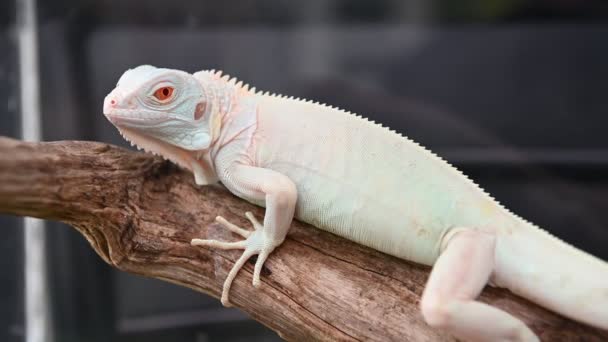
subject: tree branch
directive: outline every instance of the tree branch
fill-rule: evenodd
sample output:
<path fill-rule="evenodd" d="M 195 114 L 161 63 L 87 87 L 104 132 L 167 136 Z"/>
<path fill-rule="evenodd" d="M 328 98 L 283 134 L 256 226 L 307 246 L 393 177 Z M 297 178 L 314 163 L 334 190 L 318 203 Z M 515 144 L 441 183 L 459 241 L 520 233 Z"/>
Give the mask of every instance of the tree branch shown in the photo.
<path fill-rule="evenodd" d="M 0 137 L 0 212 L 62 221 L 76 228 L 107 263 L 124 271 L 161 279 L 197 290 L 218 298 L 225 278 L 241 251 L 222 251 L 190 246 L 191 238 L 209 238 L 234 241 L 238 238 L 214 222 L 215 215 L 221 215 L 235 223 L 248 227 L 244 212 L 250 210 L 259 218 L 263 217 L 263 210 L 235 197 L 220 186 L 199 187 L 194 184 L 192 175 L 158 158 L 101 143 L 78 142 L 28 143 Z M 288 340 L 373 340 L 452 341 L 450 337 L 431 329 L 423 321 L 417 305 L 430 269 L 385 255 L 294 220 L 286 242 L 272 253 L 263 270 L 261 288 L 256 289 L 251 285 L 253 262 L 248 263 L 235 279 L 230 296 L 232 303 Z M 501 308 L 522 319 L 544 340 L 608 340 L 608 333 L 570 321 L 502 290 L 487 288 L 481 296 L 481 300 Z"/>

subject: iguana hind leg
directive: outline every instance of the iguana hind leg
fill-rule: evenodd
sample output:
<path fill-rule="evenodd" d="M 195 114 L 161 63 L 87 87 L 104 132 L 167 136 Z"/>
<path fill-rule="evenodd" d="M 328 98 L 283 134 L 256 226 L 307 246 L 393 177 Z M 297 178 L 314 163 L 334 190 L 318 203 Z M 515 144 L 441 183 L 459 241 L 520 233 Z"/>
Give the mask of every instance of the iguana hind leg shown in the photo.
<path fill-rule="evenodd" d="M 421 308 L 424 318 L 429 325 L 445 330 L 460 339 L 468 341 L 539 341 L 533 332 L 522 322 L 506 312 L 474 300 L 479 294 L 488 281 L 495 267 L 494 257 L 495 253 L 495 236 L 491 234 L 472 230 L 462 229 L 449 240 L 447 246 L 436 262 L 429 278 L 421 300 Z"/>

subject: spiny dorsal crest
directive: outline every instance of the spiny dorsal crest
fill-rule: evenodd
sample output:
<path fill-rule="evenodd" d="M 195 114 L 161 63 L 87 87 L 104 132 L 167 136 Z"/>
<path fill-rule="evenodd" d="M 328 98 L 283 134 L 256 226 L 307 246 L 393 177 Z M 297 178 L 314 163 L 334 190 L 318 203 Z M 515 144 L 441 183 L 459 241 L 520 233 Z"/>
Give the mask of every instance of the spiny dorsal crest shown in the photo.
<path fill-rule="evenodd" d="M 459 177 L 464 181 L 477 188 L 492 200 L 507 213 L 532 226 L 536 226 L 517 215 L 513 213 L 497 201 L 486 191 L 466 175 L 459 170 L 444 159 L 418 143 L 392 129 L 377 123 L 375 121 L 354 113 L 310 99 L 303 99 L 291 96 L 287 96 L 282 94 L 271 93 L 270 91 L 257 91 L 255 87 L 249 88 L 249 86 L 236 78 L 232 78 L 220 70 L 208 70 L 214 79 L 221 80 L 251 94 L 273 97 L 278 99 L 282 99 L 312 104 L 327 109 L 350 116 L 355 119 L 364 121 L 369 125 L 383 130 L 388 134 L 394 134 L 402 139 L 406 139 L 420 150 L 420 153 L 425 153 L 443 164 L 454 172 Z"/>
<path fill-rule="evenodd" d="M 236 77 L 232 77 L 228 74 L 224 74 L 222 70 L 211 69 L 206 71 L 212 80 L 221 81 L 225 84 L 234 87 L 238 90 L 237 91 L 246 93 L 251 94 L 255 93 L 255 88 L 250 89 L 250 85 L 243 82 Z"/>

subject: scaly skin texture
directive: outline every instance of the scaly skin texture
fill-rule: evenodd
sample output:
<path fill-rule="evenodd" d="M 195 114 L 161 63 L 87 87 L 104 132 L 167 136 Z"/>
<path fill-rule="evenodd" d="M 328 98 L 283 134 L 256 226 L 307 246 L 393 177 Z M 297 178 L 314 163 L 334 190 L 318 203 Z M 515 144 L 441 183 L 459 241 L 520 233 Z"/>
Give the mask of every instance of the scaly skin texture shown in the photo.
<path fill-rule="evenodd" d="M 249 257 L 258 253 L 252 284 L 259 287 L 261 268 L 271 252 L 282 243 L 294 216 L 317 227 L 400 258 L 434 266 L 421 302 L 422 315 L 430 325 L 446 330 L 462 339 L 478 341 L 496 340 L 535 341 L 536 337 L 522 322 L 507 313 L 476 301 L 476 297 L 487 283 L 503 287 L 574 319 L 608 330 L 608 267 L 606 263 L 565 244 L 507 210 L 455 168 L 410 140 L 353 114 L 313 102 L 260 93 L 214 71 L 202 71 L 191 75 L 182 71 L 141 66 L 126 72 L 104 102 L 104 113 L 126 139 L 148 151 L 159 154 L 192 171 L 197 184 L 204 185 L 220 181 L 235 195 L 267 208 L 263 223 L 246 213 L 255 230 L 242 229 L 218 216 L 217 222 L 245 239 L 238 242 L 192 239 L 192 245 L 245 250 L 225 280 L 222 303 L 228 305 L 230 285 L 240 269 Z"/>

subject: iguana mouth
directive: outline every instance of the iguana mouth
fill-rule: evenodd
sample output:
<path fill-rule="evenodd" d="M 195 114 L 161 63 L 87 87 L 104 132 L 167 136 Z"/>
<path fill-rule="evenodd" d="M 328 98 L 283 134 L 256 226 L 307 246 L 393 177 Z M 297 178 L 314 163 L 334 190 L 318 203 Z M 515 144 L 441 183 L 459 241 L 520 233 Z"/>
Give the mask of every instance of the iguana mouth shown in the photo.
<path fill-rule="evenodd" d="M 147 112 L 142 113 L 141 111 L 129 111 L 125 112 L 124 110 L 112 110 L 114 111 L 105 112 L 104 114 L 112 124 L 117 125 L 126 125 L 138 127 L 143 124 L 149 125 L 151 123 L 160 123 L 165 121 L 169 119 L 167 115 L 163 113 Z"/>

